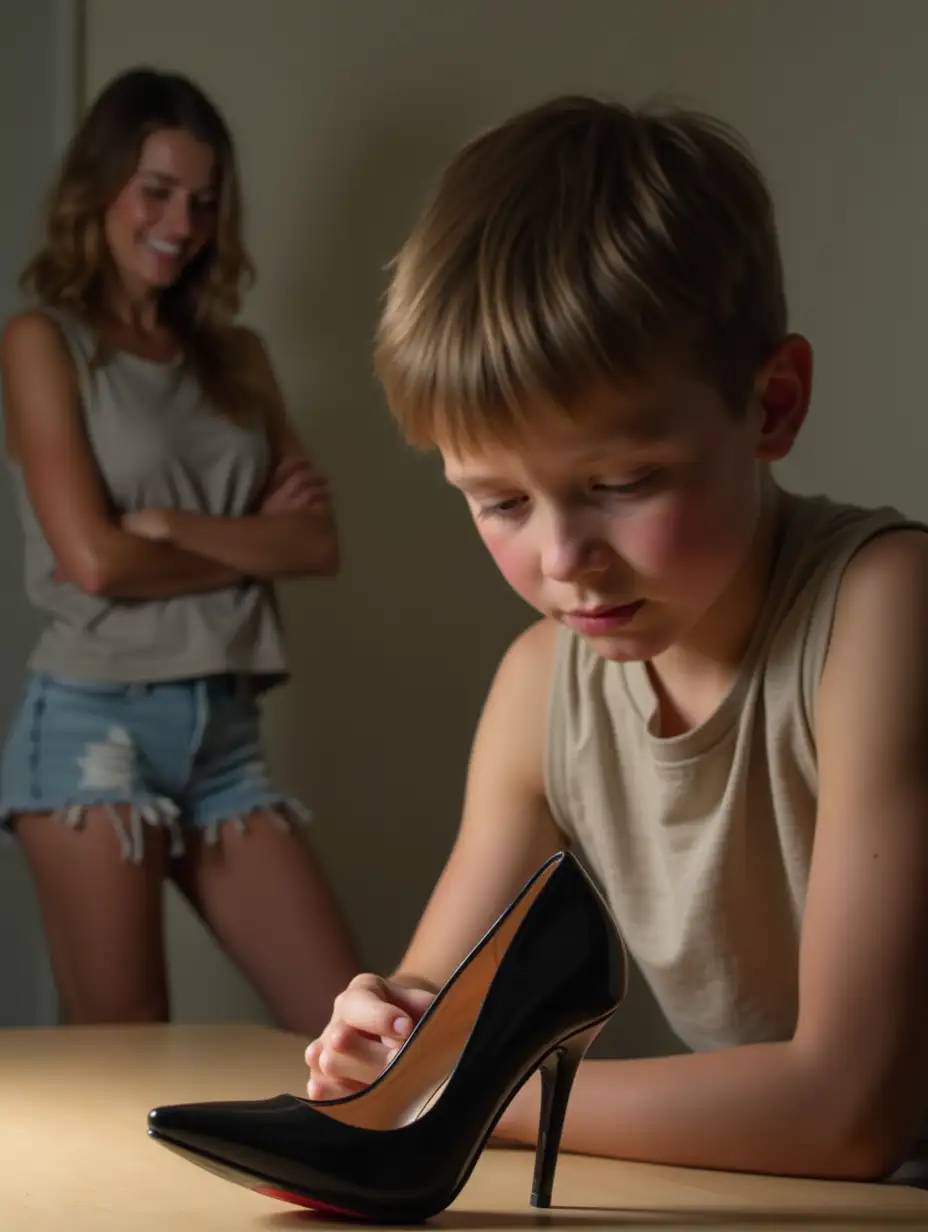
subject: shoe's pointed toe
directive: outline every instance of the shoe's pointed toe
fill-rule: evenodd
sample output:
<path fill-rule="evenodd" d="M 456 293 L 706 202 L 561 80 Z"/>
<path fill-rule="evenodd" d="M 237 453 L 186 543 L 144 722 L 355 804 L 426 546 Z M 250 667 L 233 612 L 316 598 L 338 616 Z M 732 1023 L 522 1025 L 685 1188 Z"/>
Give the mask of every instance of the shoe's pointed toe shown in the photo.
<path fill-rule="evenodd" d="M 159 1138 L 178 1135 L 183 1136 L 185 1129 L 189 1127 L 192 1119 L 191 1114 L 196 1108 L 192 1105 L 167 1105 L 154 1108 L 148 1115 L 148 1129 L 149 1135 L 155 1138 Z"/>
<path fill-rule="evenodd" d="M 357 1131 L 328 1121 L 307 1102 L 290 1095 L 281 1095 L 273 1099 L 158 1106 L 148 1114 L 148 1134 L 161 1145 L 211 1173 L 271 1197 L 356 1219 L 353 1191 L 351 1140 Z"/>
<path fill-rule="evenodd" d="M 148 1131 L 152 1137 L 191 1147 L 219 1142 L 228 1137 L 228 1132 L 237 1119 L 234 1114 L 235 1104 L 216 1103 L 159 1106 L 153 1109 L 148 1115 Z"/>
<path fill-rule="evenodd" d="M 250 1172 L 254 1171 L 260 1158 L 289 1155 L 288 1147 L 294 1136 L 300 1137 L 302 1103 L 292 1096 L 282 1095 L 271 1099 L 255 1101 L 228 1101 L 158 1106 L 148 1116 L 148 1134 L 167 1146 Z"/>
<path fill-rule="evenodd" d="M 151 1137 L 181 1146 L 205 1148 L 223 1140 L 223 1130 L 227 1129 L 230 1121 L 228 1106 L 222 1102 L 184 1105 L 167 1105 L 154 1108 L 148 1115 L 148 1132 Z"/>

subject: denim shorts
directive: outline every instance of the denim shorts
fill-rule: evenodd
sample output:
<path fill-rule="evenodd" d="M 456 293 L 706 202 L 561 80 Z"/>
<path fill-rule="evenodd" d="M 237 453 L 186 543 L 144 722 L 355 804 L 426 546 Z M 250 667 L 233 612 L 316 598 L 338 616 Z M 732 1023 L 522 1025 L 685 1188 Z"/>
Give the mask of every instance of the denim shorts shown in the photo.
<path fill-rule="evenodd" d="M 227 821 L 244 831 L 248 814 L 266 810 L 283 826 L 310 819 L 300 804 L 276 790 L 270 782 L 261 743 L 259 703 L 252 682 L 245 676 L 226 675 L 164 683 L 141 684 L 77 681 L 40 673 L 29 677 L 22 702 L 10 725 L 0 770 L 0 827 L 9 833 L 18 813 L 51 812 L 71 826 L 79 828 L 89 805 L 106 805 L 126 858 L 137 863 L 143 858 L 145 825 L 169 830 L 172 856 L 183 851 L 185 828 L 194 827 L 216 843 L 221 825 Z M 128 805 L 128 815 L 116 811 L 115 806 Z"/>

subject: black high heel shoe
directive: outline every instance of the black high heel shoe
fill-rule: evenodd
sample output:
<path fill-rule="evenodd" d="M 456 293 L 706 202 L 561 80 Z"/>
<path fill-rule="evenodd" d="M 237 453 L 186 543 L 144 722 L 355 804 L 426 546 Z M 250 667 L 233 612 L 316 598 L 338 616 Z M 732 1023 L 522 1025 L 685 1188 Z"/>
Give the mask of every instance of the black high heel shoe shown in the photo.
<path fill-rule="evenodd" d="M 198 1165 L 259 1192 L 327 1213 L 378 1223 L 419 1222 L 446 1208 L 462 1189 L 507 1103 L 535 1070 L 542 1070 L 542 1104 L 531 1201 L 535 1207 L 549 1207 L 565 1109 L 577 1067 L 593 1040 L 617 1008 L 627 988 L 627 955 L 607 906 L 576 859 L 563 851 L 548 860 L 450 978 L 388 1067 L 370 1086 L 343 1099 L 315 1103 L 287 1094 L 263 1101 L 202 1103 L 155 1108 L 149 1115 L 149 1135 Z"/>

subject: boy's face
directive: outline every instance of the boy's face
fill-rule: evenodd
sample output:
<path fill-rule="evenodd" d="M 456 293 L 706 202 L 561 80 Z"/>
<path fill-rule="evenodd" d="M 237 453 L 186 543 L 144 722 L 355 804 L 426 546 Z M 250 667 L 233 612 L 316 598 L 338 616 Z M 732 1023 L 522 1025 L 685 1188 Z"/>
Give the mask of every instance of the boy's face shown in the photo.
<path fill-rule="evenodd" d="M 809 389 L 781 369 L 741 416 L 735 416 L 715 389 L 679 371 L 667 371 L 639 389 L 619 391 L 604 384 L 589 394 L 574 423 L 538 408 L 532 437 L 508 448 L 496 445 L 463 455 L 442 449 L 448 480 L 464 492 L 482 538 L 508 583 L 535 608 L 582 634 L 605 659 L 648 660 L 687 638 L 731 586 L 750 550 L 760 508 L 761 463 L 787 453 L 804 414 Z"/>

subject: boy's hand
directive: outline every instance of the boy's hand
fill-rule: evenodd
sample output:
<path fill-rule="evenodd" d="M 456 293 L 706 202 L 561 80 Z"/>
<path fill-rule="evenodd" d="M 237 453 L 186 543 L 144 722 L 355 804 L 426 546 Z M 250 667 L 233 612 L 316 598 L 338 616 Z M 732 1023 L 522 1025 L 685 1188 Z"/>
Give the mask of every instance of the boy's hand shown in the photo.
<path fill-rule="evenodd" d="M 307 1090 L 310 1100 L 331 1100 L 352 1094 L 374 1081 L 394 1057 L 434 999 L 433 990 L 422 987 L 411 987 L 370 974 L 362 974 L 354 978 L 345 990 L 336 998 L 331 1019 L 321 1036 L 307 1047 L 305 1057 L 310 1073 Z"/>
<path fill-rule="evenodd" d="M 316 471 L 311 461 L 306 456 L 294 455 L 283 459 L 272 474 L 267 492 L 260 507 L 260 515 L 270 515 L 302 512 L 327 502 L 329 498 L 328 481 Z"/>

